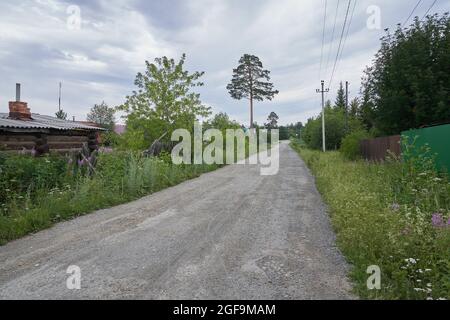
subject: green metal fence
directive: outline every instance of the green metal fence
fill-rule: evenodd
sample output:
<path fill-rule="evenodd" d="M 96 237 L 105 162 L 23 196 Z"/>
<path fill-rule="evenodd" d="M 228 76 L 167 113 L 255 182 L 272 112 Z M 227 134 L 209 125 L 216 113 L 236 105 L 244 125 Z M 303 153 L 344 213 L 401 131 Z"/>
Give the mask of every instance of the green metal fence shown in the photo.
<path fill-rule="evenodd" d="M 443 125 L 414 130 L 406 131 L 401 134 L 409 138 L 407 139 L 412 142 L 415 138 L 415 145 L 418 151 L 422 147 L 428 144 L 431 149 L 431 152 L 437 154 L 436 163 L 439 169 L 450 173 L 450 124 L 446 125 Z"/>

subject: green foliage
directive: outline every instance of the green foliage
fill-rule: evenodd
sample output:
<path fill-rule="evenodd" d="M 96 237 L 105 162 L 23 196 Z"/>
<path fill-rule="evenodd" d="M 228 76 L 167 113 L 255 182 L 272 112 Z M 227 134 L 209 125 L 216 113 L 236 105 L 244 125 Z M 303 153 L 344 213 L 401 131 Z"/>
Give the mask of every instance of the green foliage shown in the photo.
<path fill-rule="evenodd" d="M 100 154 L 94 176 L 72 174 L 66 159 L 58 157 L 36 158 L 21 156 L 0 156 L 0 168 L 1 172 L 0 187 L 0 244 L 49 227 L 57 222 L 69 219 L 82 214 L 127 202 L 177 184 L 188 179 L 196 177 L 201 174 L 219 168 L 215 165 L 186 165 L 176 166 L 171 163 L 170 156 L 164 154 L 159 158 L 145 158 L 140 153 L 128 152 L 114 152 Z"/>
<path fill-rule="evenodd" d="M 278 122 L 279 118 L 277 114 L 275 112 L 271 112 L 267 119 L 268 123 L 265 124 L 265 128 L 268 129 L 277 129 L 278 127 Z"/>
<path fill-rule="evenodd" d="M 346 136 L 347 129 L 346 128 L 346 119 L 345 112 L 338 108 L 325 108 L 326 130 L 326 144 L 327 150 L 338 150 L 341 146 L 342 139 Z M 317 116 L 319 117 L 309 119 L 302 132 L 302 138 L 310 149 L 322 149 L 322 115 Z M 349 121 L 349 128 L 350 132 L 361 129 L 362 125 L 358 119 L 350 118 Z"/>
<path fill-rule="evenodd" d="M 253 55 L 245 54 L 239 61 L 239 66 L 233 70 L 233 77 L 231 82 L 227 87 L 232 98 L 239 100 L 244 98 L 249 99 L 253 99 L 259 101 L 268 100 L 272 100 L 274 96 L 280 93 L 276 90 L 274 90 L 274 85 L 268 81 L 270 81 L 270 71 L 263 69 L 262 63 L 258 57 Z"/>
<path fill-rule="evenodd" d="M 335 108 L 337 108 L 345 111 L 346 107 L 346 98 L 345 93 L 342 82 L 340 82 L 340 85 L 338 90 L 335 104 Z"/>
<path fill-rule="evenodd" d="M 360 297 L 368 299 L 429 299 L 450 298 L 450 252 L 447 247 L 450 240 L 450 229 L 448 220 L 450 216 L 450 186 L 447 177 L 440 176 L 432 169 L 432 162 L 428 156 L 414 157 L 405 163 L 394 161 L 383 164 L 377 164 L 360 161 L 352 162 L 345 160 L 341 154 L 335 152 L 325 153 L 299 148 L 297 144 L 293 144 L 315 175 L 318 188 L 328 205 L 333 224 L 337 234 L 338 245 L 352 266 L 351 276 L 357 293 Z M 367 290 L 367 268 L 373 265 L 381 267 L 382 290 Z M 442 224 L 435 224 L 441 220 Z"/>
<path fill-rule="evenodd" d="M 171 133 L 177 129 L 193 130 L 194 122 L 200 117 L 207 117 L 211 114 L 210 108 L 203 105 L 200 100 L 200 95 L 192 90 L 203 85 L 199 80 L 205 73 L 201 72 L 190 73 L 184 70 L 186 55 L 182 55 L 180 62 L 164 57 L 155 59 L 155 63 L 146 62 L 146 69 L 144 73 L 137 73 L 135 84 L 138 88 L 132 95 L 127 97 L 127 101 L 117 109 L 126 112 L 127 131 L 123 137 L 126 147 L 135 150 L 142 150 L 150 147 L 153 142 L 161 137 L 164 133 L 168 133 L 165 139 L 170 139 Z"/>
<path fill-rule="evenodd" d="M 113 131 L 115 124 L 115 108 L 110 108 L 104 101 L 98 105 L 96 104 L 92 107 L 90 112 L 87 116 L 87 121 L 95 123 L 99 125 L 103 128 Z"/>
<path fill-rule="evenodd" d="M 212 119 L 203 124 L 204 129 L 217 129 L 223 131 L 227 129 L 240 129 L 241 127 L 239 123 L 233 120 L 231 120 L 227 113 L 217 113 Z"/>
<path fill-rule="evenodd" d="M 121 136 L 112 130 L 109 131 L 105 132 L 104 132 L 100 134 L 100 139 L 102 146 L 109 147 L 116 147 L 120 145 L 121 141 Z"/>
<path fill-rule="evenodd" d="M 342 144 L 340 150 L 340 151 L 347 159 L 352 160 L 358 160 L 361 156 L 361 149 L 360 144 L 362 140 L 371 138 L 368 132 L 364 130 L 358 130 L 353 132 L 348 135 L 342 140 Z"/>
<path fill-rule="evenodd" d="M 400 25 L 394 33 L 388 32 L 382 39 L 381 48 L 377 54 L 373 65 L 366 70 L 363 85 L 364 98 L 361 113 L 367 129 L 376 126 L 381 135 L 397 134 L 406 130 L 432 124 L 440 123 L 450 120 L 450 72 L 450 18 L 448 13 L 441 16 L 437 15 L 430 16 L 423 22 L 416 18 L 415 23 L 405 30 Z"/>
<path fill-rule="evenodd" d="M 251 127 L 255 127 L 253 120 L 253 100 L 260 101 L 268 100 L 270 101 L 280 92 L 274 89 L 274 85 L 270 81 L 270 71 L 263 69 L 263 64 L 257 56 L 246 54 L 239 59 L 239 66 L 233 70 L 233 76 L 230 84 L 228 84 L 227 89 L 232 98 L 237 100 L 246 99 L 250 100 L 251 112 Z"/>
<path fill-rule="evenodd" d="M 2 206 L 4 213 L 8 211 L 7 204 L 19 202 L 26 199 L 31 200 L 33 194 L 38 190 L 49 190 L 63 186 L 67 179 L 67 164 L 64 158 L 49 156 L 38 158 L 34 158 L 29 156 L 11 155 L 6 156 L 2 155 L 0 158 L 0 206 Z"/>
<path fill-rule="evenodd" d="M 289 129 L 287 128 L 289 127 L 282 126 L 280 127 L 279 128 L 279 139 L 282 140 L 289 140 L 291 138 Z"/>
<path fill-rule="evenodd" d="M 68 115 L 67 115 L 66 111 L 65 113 L 62 109 L 57 112 L 55 114 L 56 117 L 61 120 L 67 120 Z"/>

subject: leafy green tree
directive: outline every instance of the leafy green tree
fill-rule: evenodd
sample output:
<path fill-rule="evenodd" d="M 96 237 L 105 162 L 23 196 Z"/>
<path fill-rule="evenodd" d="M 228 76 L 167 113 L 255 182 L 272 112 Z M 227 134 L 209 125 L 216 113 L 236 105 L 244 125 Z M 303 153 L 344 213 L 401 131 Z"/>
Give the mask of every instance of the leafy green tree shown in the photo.
<path fill-rule="evenodd" d="M 297 122 L 296 124 L 292 124 L 288 126 L 289 133 L 289 137 L 295 137 L 300 138 L 301 136 L 302 131 L 304 128 L 304 126 L 302 122 Z"/>
<path fill-rule="evenodd" d="M 238 122 L 231 120 L 228 114 L 222 112 L 217 114 L 211 119 L 204 124 L 204 128 L 207 129 L 211 128 L 220 130 L 233 129 L 237 129 L 241 128 L 241 127 Z"/>
<path fill-rule="evenodd" d="M 233 78 L 227 88 L 232 98 L 239 100 L 244 98 L 250 100 L 250 127 L 254 127 L 254 118 L 253 116 L 254 100 L 258 101 L 271 100 L 280 92 L 274 89 L 274 85 L 270 81 L 270 71 L 263 69 L 263 64 L 257 56 L 246 54 L 239 60 L 239 66 L 233 70 Z"/>
<path fill-rule="evenodd" d="M 271 112 L 269 116 L 268 117 L 268 123 L 265 124 L 265 128 L 268 129 L 274 129 L 278 128 L 278 123 L 279 117 L 275 112 Z"/>
<path fill-rule="evenodd" d="M 344 111 L 336 108 L 325 108 L 326 128 L 326 146 L 327 150 L 338 150 L 341 146 L 343 138 L 347 135 L 346 124 L 346 117 Z M 321 114 L 315 118 L 310 118 L 302 131 L 302 138 L 310 149 L 322 149 L 322 118 Z M 363 127 L 360 121 L 354 118 L 349 118 L 349 132 L 353 132 L 362 129 Z"/>
<path fill-rule="evenodd" d="M 282 140 L 289 140 L 290 136 L 290 134 L 289 127 L 284 126 L 280 126 L 279 129 L 279 139 Z"/>
<path fill-rule="evenodd" d="M 146 62 L 146 69 L 144 73 L 138 73 L 135 82 L 137 88 L 122 106 L 117 109 L 126 113 L 127 131 L 124 138 L 130 148 L 139 149 L 146 149 L 156 140 L 166 133 L 165 140 L 170 140 L 171 133 L 175 130 L 181 128 L 193 131 L 194 121 L 202 117 L 207 118 L 211 113 L 210 108 L 202 104 L 199 94 L 192 90 L 204 85 L 199 79 L 203 76 L 205 72 L 196 72 L 190 73 L 183 68 L 187 57 L 184 53 L 179 61 L 165 57 L 155 59 L 154 63 Z"/>
<path fill-rule="evenodd" d="M 428 16 L 425 21 L 420 21 L 418 17 L 409 28 L 404 29 L 399 25 L 396 31 L 392 34 L 388 29 L 386 34 L 381 40 L 381 47 L 376 56 L 373 65 L 367 68 L 363 82 L 363 92 L 364 96 L 363 111 L 365 122 L 372 121 L 374 126 L 384 135 L 398 134 L 402 131 L 427 125 L 441 123 L 450 120 L 450 23 L 449 13 L 441 15 Z"/>
<path fill-rule="evenodd" d="M 67 120 L 68 115 L 66 114 L 68 113 L 64 112 L 61 108 L 59 111 L 55 113 L 55 115 L 58 119 L 63 120 Z"/>
<path fill-rule="evenodd" d="M 115 115 L 116 111 L 115 108 L 109 107 L 104 101 L 100 104 L 96 104 L 91 108 L 90 112 L 87 116 L 87 120 L 91 122 L 95 123 L 106 129 L 110 130 L 114 130 L 115 122 Z"/>

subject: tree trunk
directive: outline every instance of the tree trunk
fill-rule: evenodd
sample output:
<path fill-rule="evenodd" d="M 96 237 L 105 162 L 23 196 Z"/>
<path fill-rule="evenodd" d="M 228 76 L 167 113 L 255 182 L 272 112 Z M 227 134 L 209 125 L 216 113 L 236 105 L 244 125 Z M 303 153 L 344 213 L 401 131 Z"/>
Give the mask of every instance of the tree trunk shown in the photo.
<path fill-rule="evenodd" d="M 250 129 L 252 129 L 254 125 L 253 110 L 253 98 L 251 95 L 250 100 Z"/>

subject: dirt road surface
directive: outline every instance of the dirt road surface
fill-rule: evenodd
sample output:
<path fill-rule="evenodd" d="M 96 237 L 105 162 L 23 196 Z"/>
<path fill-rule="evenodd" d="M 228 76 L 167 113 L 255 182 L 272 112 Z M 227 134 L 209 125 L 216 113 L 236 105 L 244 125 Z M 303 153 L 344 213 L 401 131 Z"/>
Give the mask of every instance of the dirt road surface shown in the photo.
<path fill-rule="evenodd" d="M 335 239 L 325 207 L 314 185 L 314 180 L 302 160 L 285 142 L 280 145 L 280 172 L 274 176 L 261 176 L 259 166 L 232 165 L 131 203 L 100 211 L 57 225 L 52 228 L 0 247 L 0 299 L 345 299 L 352 298 L 351 288 L 347 278 L 348 266 L 336 246 Z M 68 290 L 67 283 L 69 266 L 78 266 L 81 271 L 81 290 Z"/>

